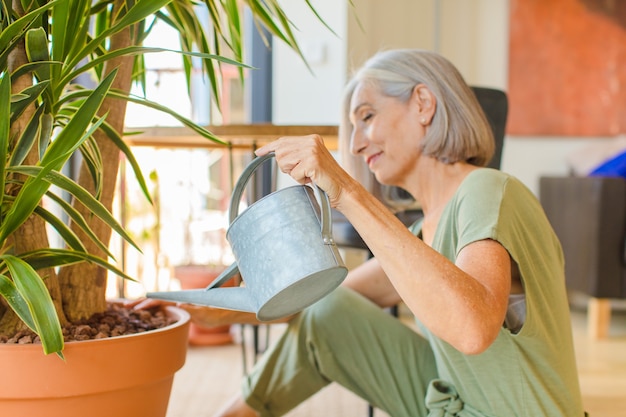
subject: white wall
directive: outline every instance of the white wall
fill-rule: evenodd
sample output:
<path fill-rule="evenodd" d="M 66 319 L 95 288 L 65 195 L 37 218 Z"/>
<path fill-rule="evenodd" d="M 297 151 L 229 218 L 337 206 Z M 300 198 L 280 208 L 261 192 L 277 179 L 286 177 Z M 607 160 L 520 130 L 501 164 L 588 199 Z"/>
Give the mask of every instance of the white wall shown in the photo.
<path fill-rule="evenodd" d="M 532 191 L 538 195 L 539 177 L 543 175 L 547 176 L 556 175 L 567 175 L 570 170 L 567 160 L 569 155 L 587 146 L 603 144 L 612 139 L 602 138 L 597 139 L 589 138 L 547 137 L 532 137 L 506 136 L 501 169 L 514 175 L 527 185 Z"/>
<path fill-rule="evenodd" d="M 344 0 L 323 0 L 311 1 L 323 21 L 336 33 L 334 34 L 318 20 L 304 2 L 289 0 L 284 0 L 280 2 L 287 15 L 299 29 L 294 34 L 312 70 L 309 70 L 299 56 L 278 40 L 273 41 L 273 123 L 278 124 L 313 124 L 328 125 L 337 124 L 340 111 L 341 95 L 346 79 L 345 28 L 347 5 Z"/>
<path fill-rule="evenodd" d="M 436 0 L 354 0 L 355 7 L 350 10 L 347 26 L 347 40 L 346 51 L 350 71 L 362 65 L 365 60 L 379 50 L 404 47 L 432 49 L 435 41 L 435 25 L 436 19 L 434 19 Z"/>
<path fill-rule="evenodd" d="M 452 61 L 470 84 L 488 87 L 498 88 L 506 90 L 508 69 L 508 1 L 496 0 L 472 0 L 468 1 L 450 0 L 439 0 L 439 12 L 435 17 L 439 22 L 437 30 L 437 47 L 433 49 L 442 54 Z"/>
<path fill-rule="evenodd" d="M 424 48 L 437 51 L 452 61 L 459 69 L 469 84 L 498 88 L 506 90 L 508 69 L 508 25 L 509 15 L 508 0 L 354 0 L 356 10 L 351 10 L 347 0 L 313 0 L 313 4 L 340 37 L 335 37 L 315 19 L 305 3 L 282 0 L 286 11 L 293 14 L 294 20 L 301 29 L 299 37 L 306 44 L 322 45 L 327 54 L 321 62 L 312 65 L 317 77 L 310 76 L 304 66 L 292 52 L 280 47 L 275 48 L 274 75 L 275 92 L 274 122 L 281 124 L 338 124 L 341 89 L 352 69 L 378 50 L 384 48 L 407 47 Z M 545 137 L 528 137 L 506 136 L 501 169 L 518 177 L 534 192 L 538 192 L 538 180 L 541 175 L 561 175 L 570 171 L 565 158 L 572 152 L 591 144 L 601 144 L 611 138 Z M 355 13 L 362 27 L 356 22 Z"/>

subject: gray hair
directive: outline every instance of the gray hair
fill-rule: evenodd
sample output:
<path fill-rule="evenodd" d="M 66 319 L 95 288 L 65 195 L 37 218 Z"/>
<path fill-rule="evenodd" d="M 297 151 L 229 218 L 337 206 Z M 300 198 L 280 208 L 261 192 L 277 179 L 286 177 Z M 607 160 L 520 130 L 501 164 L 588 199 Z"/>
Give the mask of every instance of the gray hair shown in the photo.
<path fill-rule="evenodd" d="M 462 161 L 478 166 L 486 166 L 494 154 L 495 144 L 492 130 L 486 117 L 472 90 L 452 63 L 440 55 L 430 51 L 414 49 L 396 49 L 379 52 L 367 61 L 346 86 L 344 94 L 343 113 L 339 134 L 342 156 L 349 172 L 355 168 L 355 162 L 353 158 L 348 157 L 352 127 L 349 121 L 349 110 L 351 98 L 356 86 L 362 83 L 372 83 L 377 86 L 382 94 L 405 102 L 409 99 L 415 86 L 423 83 L 436 98 L 437 107 L 422 143 L 422 152 L 446 163 Z M 361 177 L 360 173 L 356 173 L 355 177 Z"/>

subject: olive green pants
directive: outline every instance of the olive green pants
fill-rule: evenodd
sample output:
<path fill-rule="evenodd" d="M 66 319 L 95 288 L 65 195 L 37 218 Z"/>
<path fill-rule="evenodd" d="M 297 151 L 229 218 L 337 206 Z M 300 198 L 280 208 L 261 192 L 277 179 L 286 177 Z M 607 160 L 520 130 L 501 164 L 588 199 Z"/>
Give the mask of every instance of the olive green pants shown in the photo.
<path fill-rule="evenodd" d="M 415 417 L 427 415 L 425 396 L 430 382 L 437 378 L 435 362 L 431 348 L 424 338 L 365 298 L 348 289 L 339 288 L 334 292 L 303 312 L 291 322 L 281 338 L 261 359 L 244 381 L 244 396 L 249 405 L 260 412 L 262 416 L 282 416 L 333 381 L 335 381 L 393 417 Z"/>

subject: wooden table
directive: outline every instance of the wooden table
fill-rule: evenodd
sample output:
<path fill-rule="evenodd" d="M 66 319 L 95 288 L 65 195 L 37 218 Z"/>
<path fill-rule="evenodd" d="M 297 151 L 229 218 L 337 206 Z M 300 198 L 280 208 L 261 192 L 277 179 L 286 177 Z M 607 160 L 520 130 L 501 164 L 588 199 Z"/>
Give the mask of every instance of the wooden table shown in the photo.
<path fill-rule="evenodd" d="M 233 149 L 251 149 L 257 147 L 283 136 L 302 136 L 312 134 L 318 134 L 322 136 L 327 147 L 332 150 L 338 150 L 338 127 L 327 125 L 284 125 L 262 124 L 243 124 L 241 125 L 213 125 L 203 127 L 207 130 L 224 141 L 229 143 Z M 182 148 L 194 147 L 205 148 L 220 148 L 224 145 L 210 141 L 187 127 L 149 127 L 132 129 L 130 131 L 140 133 L 125 136 L 126 143 L 133 146 L 144 146 Z"/>

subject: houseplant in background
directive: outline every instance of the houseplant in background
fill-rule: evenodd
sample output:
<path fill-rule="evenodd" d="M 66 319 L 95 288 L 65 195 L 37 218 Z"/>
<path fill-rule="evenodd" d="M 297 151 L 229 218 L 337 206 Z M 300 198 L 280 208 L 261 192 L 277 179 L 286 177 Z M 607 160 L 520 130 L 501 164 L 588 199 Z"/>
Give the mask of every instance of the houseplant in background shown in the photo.
<path fill-rule="evenodd" d="M 127 278 L 109 259 L 108 243 L 112 233 L 117 233 L 132 244 L 132 239 L 110 214 L 120 158 L 123 153 L 134 168 L 137 179 L 146 191 L 143 178 L 130 150 L 122 140 L 126 105 L 130 100 L 167 112 L 208 140 L 220 141 L 209 132 L 163 106 L 129 94 L 133 80 L 142 80 L 142 54 L 162 52 L 160 48 L 142 48 L 141 44 L 156 18 L 164 20 L 181 34 L 181 53 L 189 80 L 192 57 L 200 57 L 214 92 L 219 91 L 219 62 L 237 65 L 242 57 L 241 7 L 248 7 L 258 22 L 298 51 L 289 23 L 276 1 L 237 0 L 194 2 L 190 0 L 107 0 L 96 2 L 89 0 L 6 0 L 0 6 L 0 178 L 2 187 L 0 211 L 0 336 L 5 340 L 28 327 L 41 339 L 41 345 L 0 344 L 2 363 L 14 365 L 0 376 L 0 415 L 15 415 L 16 405 L 20 415 L 117 415 L 164 415 L 166 411 L 148 408 L 168 391 L 172 376 L 155 374 L 163 386 L 158 394 L 149 394 L 140 388 L 130 402 L 136 408 L 129 411 L 109 394 L 116 391 L 132 391 L 127 385 L 120 389 L 107 386 L 106 406 L 86 406 L 77 402 L 73 388 L 85 389 L 87 374 L 96 375 L 94 386 L 104 385 L 105 370 L 73 369 L 80 355 L 73 352 L 77 347 L 101 344 L 94 340 L 64 344 L 62 327 L 89 319 L 110 309 L 105 292 L 107 270 Z M 87 355 L 90 364 L 98 364 L 100 358 L 112 357 L 123 370 L 139 359 L 127 348 L 118 348 L 113 354 Z M 127 375 L 150 374 L 156 362 L 164 361 L 171 351 L 148 350 L 143 353 L 153 361 L 117 380 L 135 380 Z M 208 36 L 193 11 L 200 5 L 208 7 L 213 24 Z M 28 359 L 40 368 L 31 372 L 17 364 L 34 347 L 43 361 Z M 70 157 L 79 153 L 82 157 L 80 172 L 76 177 L 64 174 Z M 39 389 L 32 399 L 2 401 L 9 391 L 25 397 L 27 388 Z M 73 399 L 73 406 L 62 405 L 57 413 L 53 408 L 59 401 L 47 397 L 55 394 Z M 49 231 L 53 227 L 64 243 L 57 248 L 50 244 Z M 24 407 L 41 402 L 46 411 L 31 411 Z M 65 373 L 75 380 L 64 386 L 61 380 Z M 179 326 L 177 331 L 185 342 L 186 328 Z M 163 333 L 161 329 L 142 333 L 149 336 Z M 17 377 L 20 373 L 28 376 L 22 386 Z M 134 335 L 104 339 L 138 339 Z M 52 374 L 44 372 L 43 365 L 53 366 Z M 87 74 L 94 85 L 79 80 Z M 173 371 L 182 366 L 180 353 Z M 54 352 L 66 359 L 43 355 Z"/>

